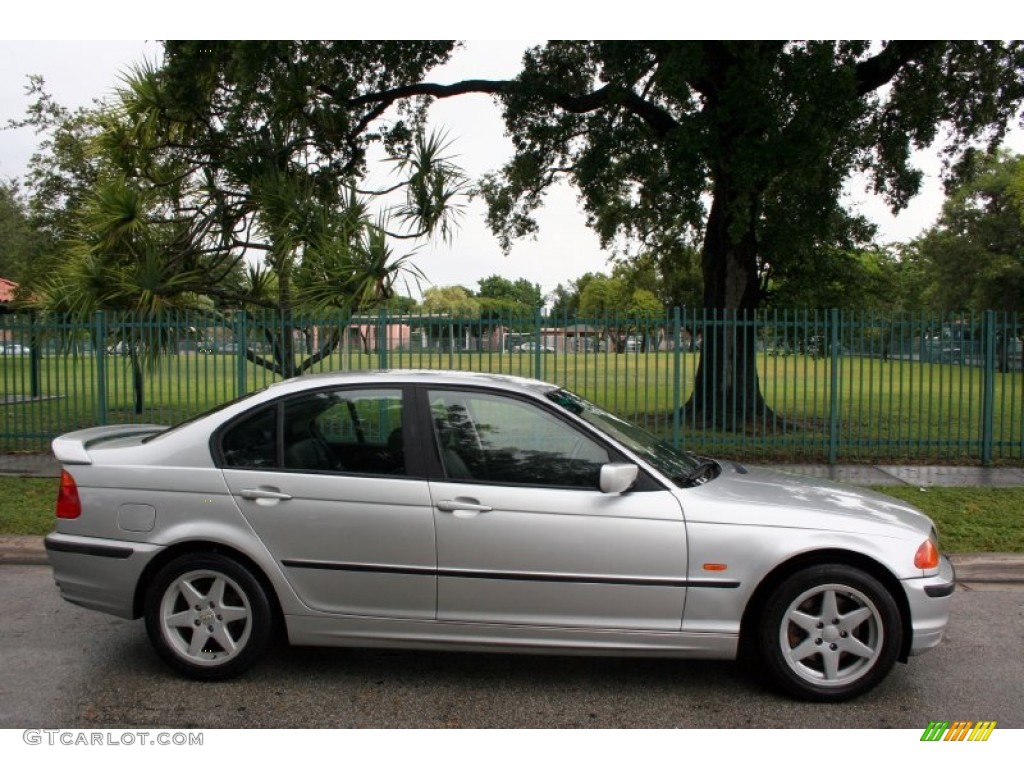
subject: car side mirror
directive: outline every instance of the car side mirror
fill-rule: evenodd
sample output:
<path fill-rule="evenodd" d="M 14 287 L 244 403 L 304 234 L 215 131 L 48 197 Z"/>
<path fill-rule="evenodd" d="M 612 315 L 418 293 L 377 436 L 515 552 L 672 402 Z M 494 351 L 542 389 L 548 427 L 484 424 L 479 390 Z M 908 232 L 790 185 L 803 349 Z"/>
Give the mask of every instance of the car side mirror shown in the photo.
<path fill-rule="evenodd" d="M 611 494 L 620 494 L 630 489 L 638 478 L 638 466 L 630 463 L 613 462 L 601 465 L 599 486 L 602 493 Z"/>

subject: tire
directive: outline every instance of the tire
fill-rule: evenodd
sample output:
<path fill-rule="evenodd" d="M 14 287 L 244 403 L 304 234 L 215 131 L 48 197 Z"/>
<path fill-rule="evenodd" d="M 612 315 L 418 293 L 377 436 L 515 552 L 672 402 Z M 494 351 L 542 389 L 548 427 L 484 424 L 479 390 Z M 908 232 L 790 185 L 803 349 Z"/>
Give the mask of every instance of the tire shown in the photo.
<path fill-rule="evenodd" d="M 842 565 L 822 565 L 808 568 L 786 579 L 770 596 L 762 613 L 758 631 L 759 655 L 770 681 L 789 694 L 810 701 L 844 701 L 863 694 L 878 684 L 890 671 L 898 656 L 904 631 L 899 610 L 892 595 L 878 580 L 858 568 Z"/>
<path fill-rule="evenodd" d="M 160 570 L 147 589 L 144 610 L 147 633 L 156 650 L 166 663 L 186 677 L 202 680 L 222 680 L 241 674 L 255 663 L 266 651 L 273 637 L 275 616 L 265 589 L 248 569 L 231 558 L 215 553 L 183 555 Z"/>

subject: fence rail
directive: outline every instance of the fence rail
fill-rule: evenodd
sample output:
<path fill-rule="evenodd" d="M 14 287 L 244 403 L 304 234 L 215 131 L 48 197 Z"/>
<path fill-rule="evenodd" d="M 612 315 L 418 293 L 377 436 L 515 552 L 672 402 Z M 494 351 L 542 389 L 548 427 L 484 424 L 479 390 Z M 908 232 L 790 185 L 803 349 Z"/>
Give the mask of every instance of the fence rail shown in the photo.
<path fill-rule="evenodd" d="M 90 425 L 125 422 L 173 423 L 292 374 L 391 367 L 463 370 L 531 376 L 563 385 L 691 450 L 708 454 L 765 461 L 892 462 L 1012 461 L 1024 458 L 1024 391 L 1021 317 L 1003 313 L 892 314 L 830 310 L 735 313 L 675 309 L 659 317 L 552 317 L 539 314 L 458 318 L 445 315 L 347 315 L 283 318 L 277 313 L 186 313 L 154 319 L 98 313 L 87 323 L 27 315 L 0 315 L 0 452 L 41 451 L 60 433 Z M 697 375 L 702 354 L 738 338 L 751 340 L 756 379 L 743 379 L 742 387 L 758 386 L 765 408 L 748 410 L 746 397 L 722 402 L 703 396 L 704 409 L 687 407 L 715 381 Z"/>

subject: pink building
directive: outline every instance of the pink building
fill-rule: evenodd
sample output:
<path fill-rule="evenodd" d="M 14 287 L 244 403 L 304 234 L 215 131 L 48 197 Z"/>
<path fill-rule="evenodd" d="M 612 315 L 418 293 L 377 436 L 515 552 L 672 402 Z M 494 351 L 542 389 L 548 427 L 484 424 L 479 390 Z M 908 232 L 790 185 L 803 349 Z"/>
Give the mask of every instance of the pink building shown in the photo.
<path fill-rule="evenodd" d="M 15 291 L 18 285 L 10 280 L 0 277 L 0 316 L 11 311 L 11 305 L 15 296 Z M 0 342 L 11 342 L 10 331 L 3 328 L 0 332 Z"/>
<path fill-rule="evenodd" d="M 13 302 L 17 284 L 10 280 L 0 277 L 0 310 L 6 310 L 11 302 Z"/>

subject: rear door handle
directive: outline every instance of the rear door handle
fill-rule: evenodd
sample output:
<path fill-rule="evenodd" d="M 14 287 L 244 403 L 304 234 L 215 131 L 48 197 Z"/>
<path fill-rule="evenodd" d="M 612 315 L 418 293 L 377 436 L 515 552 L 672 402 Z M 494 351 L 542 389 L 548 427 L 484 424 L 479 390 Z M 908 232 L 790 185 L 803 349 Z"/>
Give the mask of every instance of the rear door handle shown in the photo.
<path fill-rule="evenodd" d="M 462 511 L 479 513 L 492 511 L 493 507 L 470 500 L 458 498 L 451 500 L 439 500 L 436 505 L 440 511 L 449 512 L 458 512 Z"/>
<path fill-rule="evenodd" d="M 261 487 L 255 488 L 244 489 L 239 493 L 243 499 L 259 501 L 281 501 L 293 499 L 291 495 L 272 488 Z"/>

